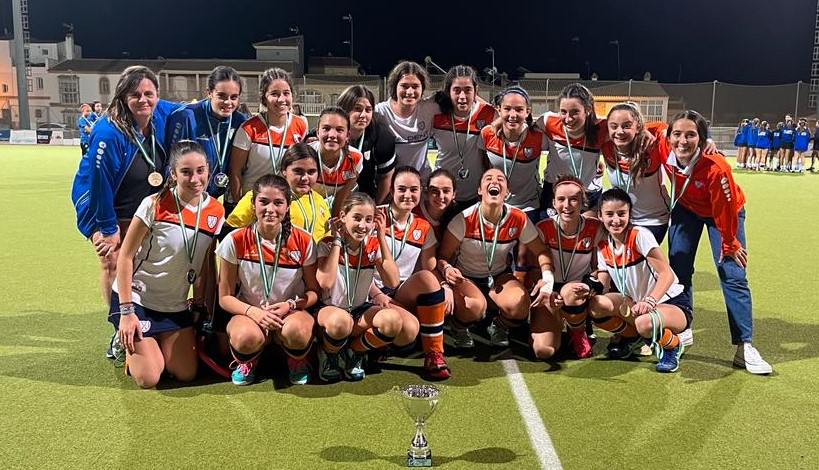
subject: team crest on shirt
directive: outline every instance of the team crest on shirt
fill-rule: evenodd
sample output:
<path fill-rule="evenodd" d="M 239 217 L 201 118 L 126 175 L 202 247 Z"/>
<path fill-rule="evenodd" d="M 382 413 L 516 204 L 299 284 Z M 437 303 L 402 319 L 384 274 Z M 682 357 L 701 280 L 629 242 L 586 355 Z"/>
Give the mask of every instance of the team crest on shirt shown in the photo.
<path fill-rule="evenodd" d="M 348 170 L 346 170 L 342 172 L 342 177 L 344 180 L 348 180 L 353 178 L 354 176 L 353 172 Z"/>
<path fill-rule="evenodd" d="M 370 263 L 374 262 L 376 254 L 376 253 L 377 252 L 373 251 L 369 253 L 368 253 L 367 257 Z"/>
<path fill-rule="evenodd" d="M 417 241 L 419 240 L 422 234 L 422 231 L 419 229 L 415 229 L 414 231 L 413 229 L 412 235 L 413 239 Z"/>
<path fill-rule="evenodd" d="M 418 124 L 418 129 L 421 131 L 425 130 L 425 123 L 424 121 L 420 121 Z"/>
<path fill-rule="evenodd" d="M 526 158 L 531 158 L 533 154 L 534 150 L 533 148 L 529 147 L 525 147 L 524 150 L 524 154 Z"/>
<path fill-rule="evenodd" d="M 695 181 L 694 184 L 697 189 L 702 189 L 702 188 L 704 185 L 702 181 Z"/>
<path fill-rule="evenodd" d="M 475 122 L 475 124 L 476 128 L 481 129 L 485 126 L 486 122 L 484 119 L 477 119 Z"/>
<path fill-rule="evenodd" d="M 214 228 L 218 220 L 217 216 L 213 215 L 208 215 L 206 220 L 209 228 L 212 229 Z"/>
<path fill-rule="evenodd" d="M 297 263 L 301 262 L 302 255 L 300 251 L 298 250 L 291 250 L 289 254 L 290 258 Z"/>
<path fill-rule="evenodd" d="M 514 237 L 517 232 L 517 227 L 511 227 L 508 232 L 510 237 Z"/>
<path fill-rule="evenodd" d="M 581 243 L 584 248 L 587 249 L 590 247 L 591 243 L 591 238 L 589 237 L 585 237 L 587 238 L 582 239 Z"/>
<path fill-rule="evenodd" d="M 151 322 L 147 320 L 140 320 L 139 322 L 142 333 L 145 333 L 149 331 L 151 327 Z"/>

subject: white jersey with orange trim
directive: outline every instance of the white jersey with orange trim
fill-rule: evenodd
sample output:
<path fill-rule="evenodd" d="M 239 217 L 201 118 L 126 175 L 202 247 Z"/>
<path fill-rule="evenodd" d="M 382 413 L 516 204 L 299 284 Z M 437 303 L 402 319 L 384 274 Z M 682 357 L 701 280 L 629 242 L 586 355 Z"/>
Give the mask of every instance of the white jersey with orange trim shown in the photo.
<path fill-rule="evenodd" d="M 600 146 L 609 138 L 605 120 L 598 120 L 597 125 L 596 141 L 593 145 L 585 136 L 578 138 L 567 138 L 565 127 L 559 114 L 547 112 L 537 120 L 536 127 L 544 129 L 549 141 L 549 155 L 544 173 L 544 180 L 550 183 L 554 183 L 560 175 L 566 174 L 578 176 L 586 188 L 593 184 L 600 156 Z"/>
<path fill-rule="evenodd" d="M 491 126 L 485 126 L 481 132 L 481 139 L 478 144 L 479 149 L 486 151 L 491 167 L 502 169 L 506 175 L 510 196 L 506 202 L 510 205 L 525 211 L 539 209 L 540 182 L 538 176 L 538 170 L 542 152 L 548 148 L 549 142 L 544 133 L 528 128 L 520 141 L 516 142 L 508 142 L 501 137 L 497 136 Z"/>
<path fill-rule="evenodd" d="M 196 227 L 198 204 L 180 204 L 182 220 L 185 226 L 184 235 L 190 244 L 195 239 L 194 260 L 189 262 L 174 194 L 168 190 L 156 204 L 156 195 L 149 196 L 142 200 L 134 216 L 150 227 L 135 255 L 133 262 L 132 301 L 146 308 L 160 312 L 178 312 L 186 309 L 190 284 L 187 278 L 188 270 L 193 269 L 198 273 L 214 238 L 221 230 L 224 220 L 224 208 L 220 202 L 204 193 L 197 236 Z M 119 294 L 116 279 L 112 289 Z"/>
<path fill-rule="evenodd" d="M 438 148 L 438 153 L 435 164 L 435 169 L 444 168 L 456 176 L 458 189 L 456 200 L 462 202 L 473 199 L 478 189 L 481 175 L 484 170 L 482 156 L 479 151 L 479 144 L 482 127 L 492 123 L 496 115 L 495 109 L 488 103 L 481 101 L 476 102 L 468 118 L 462 118 L 449 114 L 437 113 L 433 119 L 432 136 L 435 140 Z M 463 156 L 463 168 L 468 171 L 468 178 L 460 178 L 461 162 Z"/>
<path fill-rule="evenodd" d="M 277 303 L 298 297 L 304 298 L 306 289 L 304 281 L 303 268 L 316 263 L 316 255 L 312 235 L 299 227 L 293 226 L 289 236 L 280 249 L 275 242 L 261 239 L 262 257 L 260 255 L 255 234 L 255 223 L 232 231 L 221 243 L 215 252 L 225 261 L 238 266 L 238 277 L 239 291 L 236 297 L 251 305 L 259 306 L 266 300 L 270 303 Z M 265 299 L 265 290 L 261 273 L 262 265 L 260 259 L 264 259 L 264 267 L 268 281 L 271 283 L 270 298 Z M 276 256 L 278 252 L 278 264 L 276 267 Z"/>
<path fill-rule="evenodd" d="M 342 150 L 343 154 L 334 167 L 328 167 L 322 164 L 318 176 L 317 181 L 313 189 L 324 197 L 328 205 L 332 208 L 335 194 L 349 181 L 355 179 L 360 174 L 363 169 L 363 155 L 359 150 L 351 146 L 347 146 L 346 151 Z M 313 148 L 321 155 L 319 150 L 320 144 L 317 140 L 308 144 Z"/>
<path fill-rule="evenodd" d="M 626 237 L 626 242 L 618 249 L 614 249 L 611 237 L 604 237 L 598 244 L 598 269 L 606 269 L 618 290 L 631 298 L 636 302 L 641 300 L 651 293 L 657 282 L 658 274 L 653 270 L 648 261 L 647 256 L 651 249 L 660 247 L 654 237 L 648 229 L 638 226 L 632 226 Z M 682 293 L 683 289 L 675 273 L 674 282 L 665 294 L 657 302 L 662 303 Z M 624 276 L 625 286 L 622 280 Z"/>
<path fill-rule="evenodd" d="M 257 115 L 244 122 L 235 135 L 232 146 L 248 151 L 247 161 L 242 172 L 242 194 L 252 189 L 253 185 L 258 178 L 273 171 L 272 159 L 275 159 L 276 167 L 280 169 L 280 163 L 284 153 L 290 146 L 303 140 L 308 128 L 306 117 L 289 114 L 284 127 L 268 126 L 263 115 Z M 271 138 L 269 145 L 268 134 Z M 284 143 L 282 146 L 282 138 L 284 138 Z"/>
<path fill-rule="evenodd" d="M 556 216 L 540 221 L 537 225 L 541 237 L 550 249 L 555 282 L 564 283 L 581 280 L 585 275 L 590 273 L 592 269 L 592 262 L 596 252 L 597 245 L 602 236 L 601 223 L 598 219 L 582 217 L 578 231 L 571 235 L 561 232 L 558 240 L 558 214 Z"/>
<path fill-rule="evenodd" d="M 505 204 L 502 217 L 499 222 L 497 240 L 491 267 L 487 263 L 487 254 L 492 252 L 492 244 L 495 232 L 495 225 L 485 220 L 483 224 L 483 239 L 481 233 L 479 212 L 481 203 L 477 203 L 454 217 L 447 229 L 460 243 L 455 266 L 466 276 L 476 278 L 499 275 L 509 267 L 507 257 L 519 242 L 526 244 L 538 238 L 538 232 L 527 216 L 522 210 Z"/>
<path fill-rule="evenodd" d="M 370 287 L 376 270 L 376 261 L 382 257 L 377 236 L 367 236 L 362 243 L 360 265 L 359 261 L 358 250 L 354 252 L 347 249 L 347 258 L 349 262 L 350 287 L 355 289 L 352 305 L 352 309 L 358 307 L 368 300 Z M 349 305 L 347 297 L 348 288 L 345 280 L 346 278 L 345 255 L 343 251 L 339 254 L 338 269 L 335 281 L 331 289 L 322 289 L 321 299 L 324 304 L 335 306 L 346 310 Z M 328 256 L 332 247 L 333 237 L 325 237 L 317 246 L 319 260 Z"/>
<path fill-rule="evenodd" d="M 388 243 L 394 260 L 399 270 L 399 276 L 401 283 L 411 276 L 416 270 L 422 250 L 436 247 L 437 240 L 429 222 L 420 217 L 415 216 L 411 213 L 406 224 L 402 226 L 395 220 L 386 231 L 386 239 Z M 375 285 L 380 289 L 384 285 L 377 270 L 374 274 Z M 389 211 L 389 206 L 384 205 L 377 208 Z"/>
<path fill-rule="evenodd" d="M 411 115 L 405 118 L 395 114 L 390 105 L 390 101 L 380 102 L 375 106 L 374 111 L 382 119 L 381 123 L 389 128 L 391 132 L 395 137 L 395 154 L 396 158 L 395 167 L 410 166 L 418 169 L 422 177 L 422 183 L 427 181 L 431 170 L 427 155 L 427 143 L 431 135 L 434 114 L 440 113 L 440 107 L 433 101 L 429 99 L 419 100 L 415 109 Z"/>

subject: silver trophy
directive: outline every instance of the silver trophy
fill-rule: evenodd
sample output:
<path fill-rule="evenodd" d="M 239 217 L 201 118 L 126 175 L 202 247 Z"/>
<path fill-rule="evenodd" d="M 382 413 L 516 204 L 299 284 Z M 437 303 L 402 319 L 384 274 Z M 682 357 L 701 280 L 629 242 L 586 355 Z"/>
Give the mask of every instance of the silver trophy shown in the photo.
<path fill-rule="evenodd" d="M 415 423 L 416 427 L 416 432 L 407 453 L 407 467 L 432 467 L 432 455 L 424 431 L 424 426 L 439 404 L 442 390 L 433 385 L 408 385 L 394 388 L 397 398 L 406 412 Z"/>

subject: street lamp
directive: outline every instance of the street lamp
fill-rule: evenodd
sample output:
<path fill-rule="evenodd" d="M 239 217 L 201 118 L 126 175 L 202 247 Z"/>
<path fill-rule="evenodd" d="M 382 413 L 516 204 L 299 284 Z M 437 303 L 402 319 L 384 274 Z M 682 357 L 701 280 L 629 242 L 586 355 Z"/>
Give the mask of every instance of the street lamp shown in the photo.
<path fill-rule="evenodd" d="M 354 27 L 353 16 L 349 13 L 341 17 L 344 21 L 349 21 L 350 25 L 350 38 L 349 42 L 350 48 L 350 56 L 351 66 L 353 65 L 354 59 Z"/>
<path fill-rule="evenodd" d="M 298 27 L 299 26 L 291 26 L 289 29 L 291 33 L 292 33 L 297 36 L 298 36 L 300 31 Z"/>
<path fill-rule="evenodd" d="M 494 89 L 497 72 L 495 65 L 495 52 L 494 48 L 490 46 L 484 51 L 491 54 L 491 61 L 492 65 L 490 71 L 492 79 L 491 84 L 491 95 L 493 98 L 495 94 Z"/>
<path fill-rule="evenodd" d="M 616 54 L 617 74 L 616 79 L 619 80 L 621 79 L 621 74 L 620 51 L 620 44 L 618 39 L 614 39 L 609 42 L 609 44 L 616 46 Z"/>

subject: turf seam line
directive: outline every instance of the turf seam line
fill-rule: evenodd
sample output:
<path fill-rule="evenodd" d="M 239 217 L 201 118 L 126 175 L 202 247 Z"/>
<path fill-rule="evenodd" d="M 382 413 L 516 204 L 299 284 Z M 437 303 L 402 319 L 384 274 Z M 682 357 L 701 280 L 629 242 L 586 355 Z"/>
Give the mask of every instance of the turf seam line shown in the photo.
<path fill-rule="evenodd" d="M 536 453 L 542 469 L 547 470 L 561 470 L 562 466 L 551 439 L 547 431 L 522 375 L 515 360 L 509 359 L 501 361 L 517 405 L 526 427 L 532 446 Z"/>

